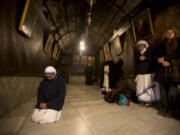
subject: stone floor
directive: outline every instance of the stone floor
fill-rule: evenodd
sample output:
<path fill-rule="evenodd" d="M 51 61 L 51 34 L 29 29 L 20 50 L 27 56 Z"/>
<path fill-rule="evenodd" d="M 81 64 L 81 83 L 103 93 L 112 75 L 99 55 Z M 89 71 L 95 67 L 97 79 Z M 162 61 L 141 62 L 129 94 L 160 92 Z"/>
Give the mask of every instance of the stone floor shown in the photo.
<path fill-rule="evenodd" d="M 50 124 L 37 124 L 32 122 L 31 117 L 34 104 L 35 106 L 36 99 L 33 99 L 28 103 L 9 114 L 0 120 L 0 135 L 8 135 L 12 134 L 21 135 L 153 135 L 180 135 L 180 121 L 173 119 L 169 118 L 165 118 L 161 116 L 157 115 L 157 110 L 150 108 L 144 108 L 140 107 L 136 104 L 130 102 L 130 106 L 120 106 L 116 104 L 110 104 L 105 102 L 97 86 L 88 86 L 77 84 L 79 85 L 67 85 L 67 94 L 65 104 L 63 110 L 63 114 L 59 122 Z"/>

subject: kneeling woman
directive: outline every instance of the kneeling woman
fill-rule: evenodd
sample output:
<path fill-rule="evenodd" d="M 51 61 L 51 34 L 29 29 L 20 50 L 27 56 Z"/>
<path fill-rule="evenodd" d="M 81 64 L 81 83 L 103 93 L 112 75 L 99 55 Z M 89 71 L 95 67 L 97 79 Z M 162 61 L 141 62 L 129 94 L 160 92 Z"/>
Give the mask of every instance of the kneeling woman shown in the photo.
<path fill-rule="evenodd" d="M 137 84 L 136 87 L 136 94 L 138 98 L 139 103 L 142 105 L 149 106 L 154 102 L 155 98 L 154 94 L 153 89 L 155 86 L 153 83 L 153 72 L 152 63 L 153 59 L 152 58 L 152 54 L 149 48 L 148 48 L 149 46 L 147 42 L 143 40 L 140 40 L 136 45 L 138 51 L 136 55 L 137 74 L 137 76 L 135 80 Z"/>
<path fill-rule="evenodd" d="M 61 77 L 59 73 L 57 73 L 55 68 L 51 66 L 48 66 L 45 70 L 45 79 L 42 80 L 39 87 L 38 92 L 37 98 L 37 102 L 36 106 L 32 115 L 32 121 L 36 122 L 37 123 L 48 123 L 57 122 L 61 116 L 61 111 L 64 104 L 65 97 L 66 93 L 66 86 L 64 81 Z"/>

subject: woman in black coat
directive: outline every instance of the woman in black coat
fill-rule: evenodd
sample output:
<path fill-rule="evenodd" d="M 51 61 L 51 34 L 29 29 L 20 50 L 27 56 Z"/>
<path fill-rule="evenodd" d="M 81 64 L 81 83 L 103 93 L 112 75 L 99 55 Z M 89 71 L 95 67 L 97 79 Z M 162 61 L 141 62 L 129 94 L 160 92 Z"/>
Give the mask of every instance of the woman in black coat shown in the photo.
<path fill-rule="evenodd" d="M 60 73 L 56 72 L 56 70 L 54 67 L 50 66 L 48 66 L 45 70 L 45 77 L 41 82 L 38 91 L 37 99 L 37 103 L 35 107 L 34 111 L 32 115 L 32 121 L 39 123 L 49 123 L 58 121 L 61 115 L 61 111 L 63 107 L 66 93 L 66 86 L 64 80 L 61 78 Z"/>
<path fill-rule="evenodd" d="M 155 85 L 153 79 L 153 58 L 151 50 L 149 49 L 149 45 L 145 40 L 141 40 L 136 44 L 138 51 L 136 54 L 136 61 L 137 69 L 136 67 L 137 73 L 137 75 L 135 80 L 137 84 L 136 85 L 136 94 L 138 98 L 139 103 L 143 104 L 141 105 L 150 106 L 151 104 L 151 103 L 155 102 L 156 98 L 154 92 Z"/>
<path fill-rule="evenodd" d="M 38 91 L 37 101 L 36 108 L 41 109 L 41 108 L 40 104 L 42 103 L 46 103 L 46 109 L 52 109 L 58 111 L 60 111 L 62 108 L 64 104 L 64 101 L 66 93 L 66 86 L 64 81 L 60 75 L 61 74 L 57 72 L 55 78 L 50 80 L 46 79 L 45 77 L 45 79 L 41 81 Z"/>
<path fill-rule="evenodd" d="M 169 28 L 165 33 L 163 37 L 163 41 L 157 50 L 156 58 L 158 63 L 156 74 L 156 79 L 159 83 L 160 84 L 161 98 L 161 104 L 159 114 L 163 115 L 164 116 L 172 116 L 172 111 L 174 110 L 176 97 L 177 95 L 177 85 L 179 84 L 180 80 L 180 40 L 177 36 L 177 32 L 176 32 L 175 28 Z"/>

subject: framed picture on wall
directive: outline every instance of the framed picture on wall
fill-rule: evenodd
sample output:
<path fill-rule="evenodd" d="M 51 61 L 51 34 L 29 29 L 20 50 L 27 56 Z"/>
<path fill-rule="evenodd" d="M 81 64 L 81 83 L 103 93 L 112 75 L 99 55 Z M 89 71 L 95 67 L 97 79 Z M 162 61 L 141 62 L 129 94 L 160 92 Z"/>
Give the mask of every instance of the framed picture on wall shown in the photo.
<path fill-rule="evenodd" d="M 62 51 L 60 47 L 58 45 L 57 49 L 58 47 L 55 59 L 57 61 L 59 58 Z"/>
<path fill-rule="evenodd" d="M 56 60 L 57 55 L 59 47 L 58 48 L 58 44 L 55 44 L 54 47 L 52 54 L 52 58 Z"/>
<path fill-rule="evenodd" d="M 137 42 L 139 40 L 145 39 L 151 37 L 153 34 L 154 33 L 153 30 L 152 22 L 150 13 L 150 9 L 148 8 L 146 9 L 131 19 L 132 28 L 135 42 Z"/>
<path fill-rule="evenodd" d="M 123 51 L 124 49 L 126 37 L 126 32 L 124 32 L 124 33 L 120 35 L 120 41 L 122 48 Z"/>
<path fill-rule="evenodd" d="M 102 64 L 105 60 L 104 54 L 104 50 L 102 50 L 104 49 L 100 50 L 100 61 Z"/>
<path fill-rule="evenodd" d="M 78 55 L 73 55 L 73 64 L 80 64 L 80 56 Z"/>
<path fill-rule="evenodd" d="M 109 45 L 110 44 L 106 43 L 105 42 L 104 49 L 105 61 L 107 58 L 107 56 L 110 56 L 110 50 Z"/>
<path fill-rule="evenodd" d="M 118 56 L 123 52 L 123 50 L 122 45 L 120 41 L 120 37 L 118 36 L 117 35 L 113 41 L 113 46 L 115 51 L 115 55 Z"/>
<path fill-rule="evenodd" d="M 44 47 L 44 51 L 46 54 L 51 56 L 51 51 L 52 53 L 51 49 L 52 51 L 52 46 L 54 39 L 53 40 L 53 35 L 51 34 L 49 34 L 46 42 Z"/>
<path fill-rule="evenodd" d="M 34 0 L 26 0 L 23 12 L 21 18 L 20 23 L 18 29 L 19 30 L 23 33 L 28 37 L 30 38 L 32 35 L 34 27 L 36 22 L 37 16 L 36 9 L 35 5 Z"/>
<path fill-rule="evenodd" d="M 85 55 L 81 55 L 81 64 L 87 64 L 87 56 Z"/>

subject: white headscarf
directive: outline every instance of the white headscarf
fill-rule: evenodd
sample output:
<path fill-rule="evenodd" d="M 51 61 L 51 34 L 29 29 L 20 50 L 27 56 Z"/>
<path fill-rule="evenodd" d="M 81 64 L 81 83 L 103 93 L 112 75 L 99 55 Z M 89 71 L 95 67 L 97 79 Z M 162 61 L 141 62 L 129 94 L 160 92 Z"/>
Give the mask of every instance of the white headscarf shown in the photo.
<path fill-rule="evenodd" d="M 148 42 L 144 40 L 139 40 L 136 45 L 137 46 L 145 46 L 145 48 L 148 48 L 149 46 Z"/>
<path fill-rule="evenodd" d="M 56 70 L 53 66 L 49 66 L 45 68 L 44 72 L 46 76 L 56 75 Z"/>
<path fill-rule="evenodd" d="M 139 40 L 136 45 L 137 46 L 144 46 L 145 48 L 141 51 L 140 52 L 142 56 L 146 51 L 149 46 L 148 42 L 144 40 Z"/>

